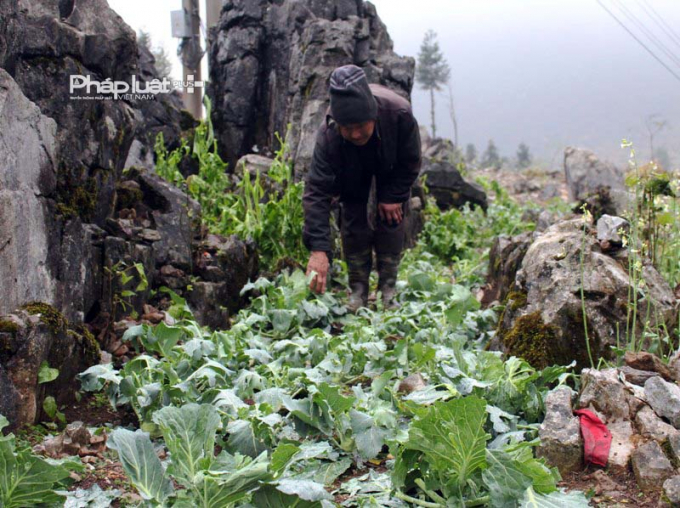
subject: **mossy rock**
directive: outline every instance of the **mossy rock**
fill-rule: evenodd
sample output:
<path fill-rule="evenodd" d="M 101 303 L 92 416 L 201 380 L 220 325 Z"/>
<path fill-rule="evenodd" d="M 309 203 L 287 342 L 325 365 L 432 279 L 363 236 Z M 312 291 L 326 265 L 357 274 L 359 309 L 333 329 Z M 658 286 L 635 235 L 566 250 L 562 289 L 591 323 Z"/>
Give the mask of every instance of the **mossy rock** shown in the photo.
<path fill-rule="evenodd" d="M 550 348 L 555 345 L 557 334 L 555 326 L 544 324 L 540 310 L 517 318 L 513 327 L 503 335 L 502 341 L 509 355 L 520 357 L 525 360 L 535 368 L 542 369 L 554 364 L 554 355 Z"/>
<path fill-rule="evenodd" d="M 144 195 L 141 189 L 130 186 L 122 186 L 119 184 L 116 189 L 117 201 L 117 208 L 120 210 L 134 208 L 135 206 L 143 201 Z"/>
<path fill-rule="evenodd" d="M 84 173 L 84 169 L 77 172 L 70 171 L 60 167 L 59 178 L 57 184 L 57 213 L 67 219 L 78 217 L 88 222 L 96 211 L 99 194 L 98 183 L 96 179 L 92 177 L 83 178 Z"/>
<path fill-rule="evenodd" d="M 68 326 L 68 321 L 57 309 L 50 305 L 43 302 L 31 302 L 21 307 L 21 309 L 32 315 L 40 315 L 40 319 L 50 330 L 53 334 L 66 333 Z"/>
<path fill-rule="evenodd" d="M 19 331 L 19 325 L 13 321 L 8 319 L 0 319 L 0 333 L 6 333 L 14 335 Z"/>

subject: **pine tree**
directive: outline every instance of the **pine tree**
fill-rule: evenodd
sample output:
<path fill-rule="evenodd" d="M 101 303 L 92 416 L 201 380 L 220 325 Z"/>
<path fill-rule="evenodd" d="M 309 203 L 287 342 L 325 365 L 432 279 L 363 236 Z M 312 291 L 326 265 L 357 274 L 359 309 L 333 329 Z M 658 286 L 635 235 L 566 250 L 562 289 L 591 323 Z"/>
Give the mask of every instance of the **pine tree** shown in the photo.
<path fill-rule="evenodd" d="M 149 33 L 140 29 L 137 35 L 137 40 L 138 46 L 142 46 L 149 50 L 149 51 L 153 56 L 155 60 L 154 65 L 157 74 L 161 79 L 171 77 L 172 69 L 172 62 L 171 62 L 168 54 L 163 47 L 159 46 L 157 47 L 153 47 L 151 37 Z"/>
<path fill-rule="evenodd" d="M 502 164 L 500 156 L 497 148 L 493 140 L 489 140 L 488 146 L 482 156 L 482 166 L 485 168 L 492 167 L 499 170 Z"/>
<path fill-rule="evenodd" d="M 517 153 L 517 164 L 520 169 L 524 169 L 529 167 L 532 162 L 532 157 L 530 153 L 529 147 L 524 143 L 520 143 Z"/>
<path fill-rule="evenodd" d="M 434 31 L 429 30 L 425 35 L 418 57 L 418 65 L 416 71 L 416 80 L 420 83 L 421 88 L 430 92 L 431 106 L 431 126 L 433 139 L 436 135 L 435 104 L 434 92 L 440 90 L 442 85 L 447 83 L 450 75 L 450 69 L 443 55 L 440 50 L 439 45 L 436 39 L 437 35 Z"/>

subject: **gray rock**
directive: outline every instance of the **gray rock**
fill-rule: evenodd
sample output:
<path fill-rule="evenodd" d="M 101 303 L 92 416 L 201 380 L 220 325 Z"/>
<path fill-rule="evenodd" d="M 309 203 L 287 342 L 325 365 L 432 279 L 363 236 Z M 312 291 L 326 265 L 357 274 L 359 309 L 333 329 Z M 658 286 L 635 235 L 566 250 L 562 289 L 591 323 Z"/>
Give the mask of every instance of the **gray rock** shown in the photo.
<path fill-rule="evenodd" d="M 549 464 L 559 469 L 562 474 L 581 469 L 582 460 L 582 446 L 579 419 L 573 416 L 571 403 L 572 391 L 568 388 L 560 388 L 549 393 L 546 398 L 546 416 L 539 429 L 539 435 L 541 443 L 537 451 L 537 456 L 545 458 Z"/>
<path fill-rule="evenodd" d="M 664 443 L 672 437 L 680 437 L 680 432 L 672 426 L 662 420 L 657 415 L 649 406 L 644 406 L 637 414 L 635 418 L 635 422 L 639 432 L 643 437 L 653 439 L 660 443 Z"/>
<path fill-rule="evenodd" d="M 630 205 L 630 197 L 624 182 L 624 171 L 612 164 L 599 160 L 596 155 L 587 150 L 569 147 L 565 149 L 564 162 L 564 169 L 569 191 L 569 197 L 571 201 L 580 201 L 597 192 L 602 188 L 609 190 L 609 193 L 614 201 L 617 212 L 623 212 Z"/>
<path fill-rule="evenodd" d="M 610 368 L 599 371 L 594 369 L 584 369 L 582 372 L 582 387 L 580 392 L 578 405 L 582 408 L 591 407 L 601 413 L 605 418 L 607 423 L 611 420 L 622 419 L 627 420 L 630 416 L 629 404 L 628 400 L 630 396 L 623 385 L 618 378 L 618 373 L 617 369 Z"/>
<path fill-rule="evenodd" d="M 676 384 L 667 382 L 659 377 L 653 377 L 648 380 L 644 386 L 647 401 L 657 415 L 667 418 L 675 428 L 680 428 L 680 388 Z"/>
<path fill-rule="evenodd" d="M 237 163 L 234 172 L 236 176 L 242 177 L 245 170 L 249 173 L 251 177 L 255 177 L 258 173 L 261 175 L 266 175 L 274 162 L 274 159 L 254 154 L 247 154 L 240 158 Z"/>
<path fill-rule="evenodd" d="M 630 421 L 624 420 L 616 420 L 606 424 L 612 436 L 608 461 L 608 468 L 628 472 L 628 467 L 633 453 L 635 449 L 635 433 Z"/>
<path fill-rule="evenodd" d="M 53 120 L 42 115 L 39 108 L 24 95 L 15 81 L 4 69 L 0 68 L 0 292 L 0 315 L 12 312 L 18 305 L 34 300 L 56 302 L 58 282 L 52 273 L 59 268 L 55 258 L 48 261 L 48 251 L 56 246 L 52 232 L 53 222 L 50 218 L 49 202 L 46 197 L 54 193 L 56 188 L 55 137 L 57 126 Z"/>
<path fill-rule="evenodd" d="M 644 386 L 645 382 L 650 378 L 659 376 L 658 372 L 654 372 L 639 370 L 626 365 L 619 368 L 619 372 L 625 376 L 626 381 L 639 386 Z"/>
<path fill-rule="evenodd" d="M 171 264 L 182 269 L 189 269 L 191 266 L 193 246 L 194 232 L 198 230 L 198 222 L 200 215 L 200 207 L 198 203 L 180 190 L 154 174 L 144 171 L 139 174 L 138 181 L 144 194 L 144 200 L 152 209 L 152 214 L 158 235 L 161 239 L 154 243 L 154 258 L 157 265 Z"/>
<path fill-rule="evenodd" d="M 675 470 L 659 445 L 656 441 L 651 441 L 638 446 L 632 456 L 632 466 L 637 482 L 639 488 L 646 492 L 660 490 L 666 480 L 675 474 Z"/>
<path fill-rule="evenodd" d="M 517 273 L 520 268 L 525 255 L 533 240 L 531 233 L 525 233 L 512 237 L 505 235 L 497 236 L 490 250 L 489 259 L 489 272 L 487 280 L 494 293 L 494 297 L 490 300 L 496 300 L 500 302 L 505 302 L 507 295 L 514 290 L 514 284 Z"/>
<path fill-rule="evenodd" d="M 516 291 L 526 294 L 526 306 L 507 308 L 499 327 L 498 340 L 506 344 L 508 353 L 522 355 L 528 348 L 526 341 L 535 342 L 537 335 L 545 344 L 531 350 L 545 351 L 541 358 L 531 358 L 540 367 L 555 364 L 567 364 L 576 359 L 579 369 L 590 365 L 583 316 L 583 304 L 587 316 L 589 345 L 595 362 L 601 356 L 611 359 L 613 348 L 621 341 L 620 325 L 626 322 L 627 303 L 631 286 L 628 270 L 615 259 L 603 253 L 595 238 L 591 236 L 590 224 L 584 225 L 583 218 L 559 221 L 542 233 L 536 233 L 522 260 L 520 269 L 504 291 Z M 650 307 L 650 325 L 673 329 L 677 320 L 676 301 L 670 286 L 652 266 L 644 264 L 642 272 L 645 282 L 644 306 L 638 302 L 640 308 Z M 642 335 L 642 325 L 638 326 L 637 335 Z M 584 301 L 580 299 L 582 286 Z M 497 266 L 491 265 L 492 272 Z"/>
<path fill-rule="evenodd" d="M 620 217 L 612 216 L 604 214 L 597 222 L 597 238 L 599 242 L 608 242 L 611 244 L 621 245 L 623 240 L 622 239 L 620 231 L 628 232 L 629 226 L 628 221 Z"/>
<path fill-rule="evenodd" d="M 303 175 L 311 161 L 316 131 L 323 120 L 328 103 L 328 77 L 336 66 L 353 63 L 364 68 L 370 81 L 385 85 L 408 97 L 413 87 L 414 59 L 398 57 L 385 27 L 371 4 L 349 0 L 332 2 L 285 0 L 274 2 L 263 0 L 231 0 L 224 3 L 219 24 L 213 32 L 209 46 L 210 87 L 208 91 L 213 103 L 213 121 L 221 152 L 232 168 L 241 156 L 252 151 L 253 145 L 272 152 L 278 147 L 277 132 L 286 138 L 298 171 Z"/>
<path fill-rule="evenodd" d="M 454 165 L 446 161 L 430 163 L 425 161 L 420 175 L 425 175 L 426 179 L 426 183 L 431 195 L 435 198 L 437 205 L 440 209 L 445 210 L 452 208 L 460 208 L 467 203 L 478 206 L 485 210 L 488 208 L 487 196 L 483 189 L 475 183 L 466 182 Z"/>
<path fill-rule="evenodd" d="M 680 464 L 680 433 L 670 434 L 668 439 L 669 451 L 670 451 L 669 455 L 671 459 L 674 464 Z"/>
<path fill-rule="evenodd" d="M 677 475 L 670 478 L 663 483 L 663 488 L 664 494 L 668 502 L 675 508 L 680 506 L 680 476 Z"/>

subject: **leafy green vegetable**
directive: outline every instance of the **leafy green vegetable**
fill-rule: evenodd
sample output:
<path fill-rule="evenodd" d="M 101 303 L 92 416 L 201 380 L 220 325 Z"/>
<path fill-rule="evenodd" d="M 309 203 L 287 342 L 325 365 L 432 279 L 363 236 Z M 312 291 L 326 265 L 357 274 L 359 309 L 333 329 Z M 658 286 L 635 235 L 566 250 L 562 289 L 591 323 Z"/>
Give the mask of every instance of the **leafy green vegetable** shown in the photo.
<path fill-rule="evenodd" d="M 421 451 L 432 469 L 439 475 L 442 485 L 450 488 L 452 493 L 461 492 L 472 475 L 486 467 L 486 442 L 489 436 L 483 429 L 487 418 L 485 400 L 472 396 L 466 398 L 436 403 L 430 408 L 425 416 L 417 419 L 411 424 L 408 441 L 405 445 L 407 449 Z"/>
<path fill-rule="evenodd" d="M 166 444 L 172 455 L 172 463 L 167 472 L 187 487 L 191 486 L 197 481 L 197 477 L 203 469 L 208 469 L 213 459 L 216 433 L 221 424 L 221 420 L 217 411 L 212 405 L 188 404 L 180 408 L 168 406 L 154 413 L 153 420 L 160 428 Z"/>
<path fill-rule="evenodd" d="M 16 451 L 15 437 L 12 433 L 6 436 L 0 436 L 0 506 L 7 508 L 18 508 L 63 502 L 64 498 L 55 492 L 55 488 L 64 480 L 69 477 L 69 469 L 63 465 L 53 465 L 25 450 Z M 8 421 L 4 416 L 0 416 L 0 431 L 8 425 Z"/>
<path fill-rule="evenodd" d="M 135 432 L 124 429 L 115 429 L 107 440 L 107 447 L 118 452 L 119 458 L 127 475 L 138 490 L 141 496 L 145 499 L 163 503 L 174 491 L 172 484 L 165 474 L 165 472 L 149 438 L 149 434 L 139 430 Z"/>

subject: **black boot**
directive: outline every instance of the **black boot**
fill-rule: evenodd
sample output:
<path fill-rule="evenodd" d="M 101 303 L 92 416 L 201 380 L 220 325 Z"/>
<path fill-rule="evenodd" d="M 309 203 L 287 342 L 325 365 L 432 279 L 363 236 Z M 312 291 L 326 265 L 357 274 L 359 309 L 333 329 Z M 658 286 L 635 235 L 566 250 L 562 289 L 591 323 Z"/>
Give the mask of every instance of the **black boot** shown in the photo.
<path fill-rule="evenodd" d="M 396 286 L 398 271 L 400 260 L 400 255 L 377 253 L 377 266 L 379 278 L 378 285 L 378 291 L 381 291 L 384 308 L 389 309 L 399 308 L 399 304 L 395 301 L 396 291 Z"/>
<path fill-rule="evenodd" d="M 372 264 L 372 252 L 369 248 L 369 250 L 357 253 L 347 254 L 346 259 L 348 270 L 349 285 L 351 292 L 348 303 L 348 308 L 351 312 L 355 312 L 361 307 L 366 307 L 368 302 L 369 283 Z"/>

